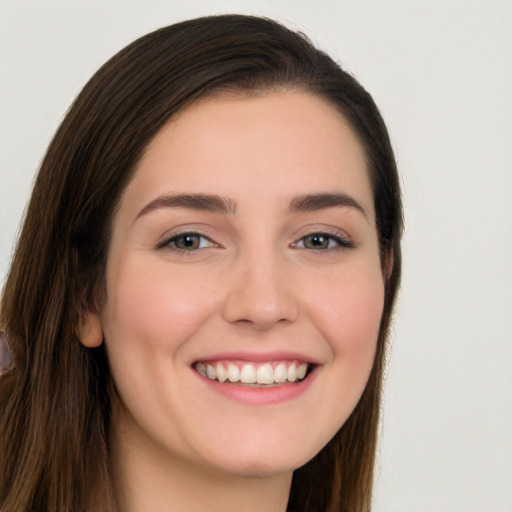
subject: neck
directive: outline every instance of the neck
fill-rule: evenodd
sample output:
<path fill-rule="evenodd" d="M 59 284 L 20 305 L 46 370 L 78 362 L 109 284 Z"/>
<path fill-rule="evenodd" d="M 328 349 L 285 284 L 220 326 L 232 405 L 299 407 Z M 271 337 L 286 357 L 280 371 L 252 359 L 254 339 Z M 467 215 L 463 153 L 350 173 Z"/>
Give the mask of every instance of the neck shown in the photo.
<path fill-rule="evenodd" d="M 129 512 L 145 512 L 149 511 L 168 512 L 208 512 L 215 510 L 246 512 L 285 512 L 291 484 L 292 472 L 267 476 L 251 476 L 226 473 L 214 468 L 202 465 L 171 453 L 167 450 L 140 435 L 140 430 L 129 421 L 119 423 L 113 439 L 113 462 L 117 491 L 123 505 L 122 510 Z"/>

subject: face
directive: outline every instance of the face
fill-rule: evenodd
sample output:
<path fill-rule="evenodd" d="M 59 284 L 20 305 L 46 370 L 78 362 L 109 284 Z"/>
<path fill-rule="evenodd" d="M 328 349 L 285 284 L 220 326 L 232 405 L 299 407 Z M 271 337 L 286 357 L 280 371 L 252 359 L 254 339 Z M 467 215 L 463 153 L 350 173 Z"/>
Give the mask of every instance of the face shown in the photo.
<path fill-rule="evenodd" d="M 255 97 L 223 96 L 201 100 L 170 121 L 151 142 L 122 198 L 114 223 L 106 274 L 106 301 L 97 319 L 92 313 L 88 324 L 101 324 L 111 369 L 120 398 L 122 430 L 142 446 L 153 447 L 171 458 L 225 473 L 252 476 L 290 472 L 308 461 L 330 440 L 352 412 L 364 388 L 372 366 L 383 305 L 384 291 L 372 195 L 361 145 L 340 114 L 323 100 L 303 92 L 282 92 Z"/>

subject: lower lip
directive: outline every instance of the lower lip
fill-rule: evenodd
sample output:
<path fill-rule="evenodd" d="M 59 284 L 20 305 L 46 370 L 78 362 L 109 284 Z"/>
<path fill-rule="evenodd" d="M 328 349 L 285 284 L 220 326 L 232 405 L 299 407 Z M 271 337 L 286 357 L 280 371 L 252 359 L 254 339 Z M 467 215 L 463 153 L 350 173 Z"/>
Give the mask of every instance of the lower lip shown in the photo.
<path fill-rule="evenodd" d="M 219 381 L 209 379 L 203 376 L 193 369 L 192 370 L 208 388 L 230 399 L 240 402 L 251 404 L 259 404 L 263 405 L 278 404 L 292 400 L 304 394 L 309 388 L 315 380 L 318 368 L 314 368 L 304 379 L 298 382 L 265 387 L 253 387 L 234 384 L 226 382 L 221 384 Z"/>

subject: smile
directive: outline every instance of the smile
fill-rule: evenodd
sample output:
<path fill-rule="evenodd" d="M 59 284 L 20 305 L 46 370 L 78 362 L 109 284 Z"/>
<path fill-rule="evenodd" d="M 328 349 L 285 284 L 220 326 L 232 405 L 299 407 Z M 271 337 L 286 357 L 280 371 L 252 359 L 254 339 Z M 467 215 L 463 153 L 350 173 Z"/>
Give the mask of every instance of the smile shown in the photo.
<path fill-rule="evenodd" d="M 299 382 L 305 378 L 310 368 L 309 364 L 296 361 L 284 361 L 260 363 L 246 362 L 218 361 L 220 362 L 197 362 L 193 366 L 197 372 L 208 379 L 222 383 L 230 383 L 245 386 L 261 387 L 274 386 L 282 384 Z"/>

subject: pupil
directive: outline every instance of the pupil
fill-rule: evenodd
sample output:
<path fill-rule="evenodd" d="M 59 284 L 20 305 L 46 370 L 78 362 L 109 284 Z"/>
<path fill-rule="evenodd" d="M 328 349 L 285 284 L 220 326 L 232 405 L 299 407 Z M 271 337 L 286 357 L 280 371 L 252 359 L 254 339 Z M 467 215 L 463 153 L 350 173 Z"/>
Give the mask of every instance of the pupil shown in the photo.
<path fill-rule="evenodd" d="M 311 248 L 312 247 L 317 248 L 321 248 L 326 246 L 326 239 L 324 236 L 318 235 L 312 235 L 309 240 Z"/>
<path fill-rule="evenodd" d="M 194 248 L 198 245 L 197 242 L 197 237 L 194 235 L 186 235 L 181 238 L 181 246 L 184 248 Z"/>

